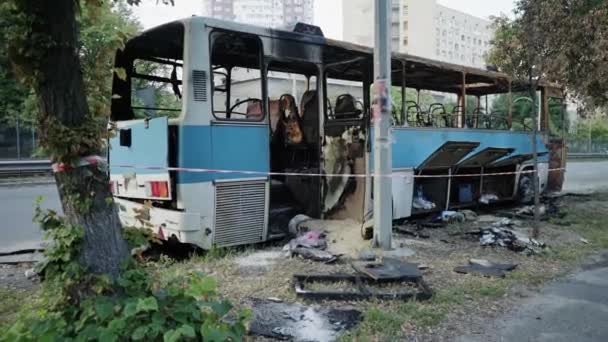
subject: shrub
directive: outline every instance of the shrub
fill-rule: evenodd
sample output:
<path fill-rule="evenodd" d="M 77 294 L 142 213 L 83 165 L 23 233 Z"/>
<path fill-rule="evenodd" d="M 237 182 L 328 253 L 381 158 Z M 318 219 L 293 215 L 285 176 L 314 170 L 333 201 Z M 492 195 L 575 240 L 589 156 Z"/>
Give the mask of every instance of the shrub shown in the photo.
<path fill-rule="evenodd" d="M 247 310 L 235 310 L 229 302 L 219 297 L 215 280 L 198 272 L 191 272 L 173 277 L 168 281 L 161 282 L 153 278 L 147 270 L 132 260 L 127 264 L 119 277 L 115 281 L 106 276 L 88 274 L 79 264 L 77 260 L 79 242 L 82 238 L 82 229 L 68 224 L 54 212 L 37 209 L 36 216 L 47 234 L 56 242 L 45 252 L 48 260 L 43 269 L 44 281 L 40 296 L 33 308 L 20 313 L 15 323 L 0 336 L 0 341 L 123 341 L 127 340 L 166 341 L 189 340 L 222 341 L 240 341 L 246 331 L 245 324 L 250 315 Z"/>

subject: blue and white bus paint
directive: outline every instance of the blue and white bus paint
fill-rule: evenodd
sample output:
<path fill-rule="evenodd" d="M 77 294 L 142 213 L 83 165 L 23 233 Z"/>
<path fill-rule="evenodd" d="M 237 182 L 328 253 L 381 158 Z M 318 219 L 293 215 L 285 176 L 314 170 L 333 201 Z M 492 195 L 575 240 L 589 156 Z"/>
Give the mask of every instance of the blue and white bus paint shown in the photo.
<path fill-rule="evenodd" d="M 116 68 L 127 68 L 127 81 L 115 75 L 112 108 L 112 121 L 116 134 L 109 139 L 110 181 L 122 225 L 151 229 L 165 240 L 170 238 L 206 249 L 210 248 L 264 242 L 276 236 L 270 229 L 271 186 L 275 180 L 266 174 L 277 171 L 271 169 L 271 135 L 268 94 L 264 73 L 270 63 L 285 65 L 306 64 L 310 74 L 324 81 L 330 66 L 353 62 L 358 67 L 366 66 L 364 86 L 371 84 L 370 66 L 371 52 L 369 48 L 329 40 L 318 35 L 269 29 L 200 17 L 192 17 L 149 30 L 130 40 L 123 51 L 117 53 Z M 393 171 L 393 211 L 395 219 L 411 216 L 417 175 L 425 174 L 424 163 L 447 142 L 471 142 L 477 145 L 462 156 L 462 160 L 488 148 L 510 149 L 505 157 L 531 154 L 531 133 L 525 132 L 456 128 L 394 127 L 392 131 Z M 211 32 L 227 32 L 255 37 L 260 43 L 261 51 L 260 62 L 262 94 L 265 115 L 263 121 L 227 120 L 214 117 L 214 73 L 212 62 Z M 138 72 L 132 68 L 132 61 L 145 55 L 178 64 L 182 67 L 181 80 L 170 79 L 173 87 L 181 86 L 181 109 L 175 117 L 148 117 L 138 120 L 132 113 L 130 93 L 131 79 Z M 363 221 L 371 208 L 371 176 L 356 180 L 357 190 L 347 195 L 362 197 L 355 200 L 358 209 L 329 214 L 322 210 L 324 193 L 328 191 L 328 179 L 314 185 L 320 187 L 317 206 L 321 217 L 348 217 Z M 364 153 L 353 159 L 351 172 L 357 174 L 371 174 L 373 143 L 368 115 L 364 113 L 360 119 L 346 121 L 341 132 L 357 125 L 364 133 Z M 331 130 L 325 101 L 317 101 L 318 119 L 314 124 L 320 138 L 316 151 L 321 154 L 323 143 Z M 539 173 L 542 185 L 546 184 L 548 165 L 547 134 L 542 132 L 537 136 L 540 156 Z M 507 197 L 515 199 L 520 172 L 531 165 L 525 157 L 513 164 L 513 191 Z M 438 62 L 398 54 L 395 58 L 435 66 Z M 448 178 L 457 169 L 455 163 L 438 172 Z M 315 96 L 325 100 L 327 91 L 320 81 Z M 492 78 L 494 73 L 466 68 L 468 72 Z M 207 170 L 252 171 L 256 174 L 211 172 Z M 364 90 L 364 106 L 369 113 L 369 91 Z M 317 173 L 323 173 L 323 159 L 328 156 L 317 155 L 320 164 Z M 447 202 L 438 205 L 438 210 L 450 208 L 448 188 Z M 460 70 L 458 66 L 448 65 L 451 70 Z"/>

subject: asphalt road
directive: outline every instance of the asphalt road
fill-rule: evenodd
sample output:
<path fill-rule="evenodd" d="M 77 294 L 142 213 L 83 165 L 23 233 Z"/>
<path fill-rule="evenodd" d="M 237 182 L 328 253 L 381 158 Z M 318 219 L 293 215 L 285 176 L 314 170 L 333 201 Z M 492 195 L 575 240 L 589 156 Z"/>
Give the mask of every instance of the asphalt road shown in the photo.
<path fill-rule="evenodd" d="M 35 248 L 39 246 L 42 240 L 42 234 L 38 225 L 32 222 L 34 210 L 34 203 L 37 197 L 42 196 L 43 198 L 42 207 L 55 210 L 60 210 L 61 206 L 58 197 L 57 189 L 55 184 L 42 184 L 38 185 L 18 185 L 0 186 L 0 237 L 0 253 L 17 250 Z"/>
<path fill-rule="evenodd" d="M 569 161 L 567 165 L 566 179 L 564 187 L 564 191 L 587 191 L 608 190 L 608 161 L 573 162 Z"/>
<path fill-rule="evenodd" d="M 55 184 L 46 184 L 44 185 L 22 185 L 0 186 L 0 237 L 0 253 L 5 251 L 31 248 L 39 245 L 42 235 L 37 225 L 32 222 L 33 204 L 38 195 L 44 197 L 43 207 L 59 210 L 60 205 Z M 568 165 L 564 190 L 569 191 L 586 191 L 604 188 L 608 190 L 608 161 L 601 162 L 570 162 Z"/>
<path fill-rule="evenodd" d="M 602 259 L 593 265 L 585 267 L 582 271 L 560 281 L 549 285 L 542 290 L 540 294 L 530 298 L 521 304 L 516 310 L 488 323 L 484 331 L 473 335 L 463 336 L 455 340 L 460 342 L 471 341 L 509 341 L 568 342 L 572 341 L 591 342 L 608 341 L 608 326 L 606 322 L 608 318 L 608 255 L 604 255 Z"/>

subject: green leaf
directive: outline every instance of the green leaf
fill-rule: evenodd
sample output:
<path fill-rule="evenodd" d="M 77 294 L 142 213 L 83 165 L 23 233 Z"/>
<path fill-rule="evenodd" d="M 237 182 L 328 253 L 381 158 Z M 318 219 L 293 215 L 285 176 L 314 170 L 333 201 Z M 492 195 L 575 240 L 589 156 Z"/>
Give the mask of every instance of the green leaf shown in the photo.
<path fill-rule="evenodd" d="M 166 332 L 165 333 L 163 336 L 163 341 L 166 342 L 175 342 L 179 340 L 180 335 L 179 331 L 171 329 Z"/>
<path fill-rule="evenodd" d="M 98 317 L 101 321 L 105 321 L 108 318 L 113 314 L 114 306 L 114 304 L 109 298 L 105 297 L 99 297 L 95 302 L 95 311 Z"/>
<path fill-rule="evenodd" d="M 121 318 L 119 319 L 115 319 L 109 322 L 111 323 L 108 324 L 108 328 L 116 332 L 123 330 L 126 326 L 126 320 Z"/>
<path fill-rule="evenodd" d="M 114 68 L 114 71 L 117 77 L 122 80 L 125 81 L 126 81 L 127 77 L 127 74 L 125 69 L 123 68 Z"/>
<path fill-rule="evenodd" d="M 146 326 L 141 326 L 136 329 L 135 330 L 132 334 L 131 337 L 131 339 L 136 340 L 136 341 L 145 338 L 145 337 L 149 330 L 149 328 L 146 324 Z"/>
<path fill-rule="evenodd" d="M 158 311 L 158 305 L 157 301 L 155 297 L 148 297 L 143 299 L 139 299 L 137 303 L 136 310 L 137 312 Z"/>
<path fill-rule="evenodd" d="M 194 338 L 196 337 L 196 333 L 194 328 L 191 325 L 185 324 L 178 329 L 179 333 L 180 331 L 181 336 L 189 337 L 190 338 Z"/>
<path fill-rule="evenodd" d="M 99 342 L 112 342 L 117 341 L 117 336 L 112 330 L 108 329 L 103 329 L 99 335 Z"/>
<path fill-rule="evenodd" d="M 226 315 L 232 308 L 232 304 L 228 301 L 224 300 L 225 301 L 211 303 L 211 309 L 220 317 L 222 317 Z"/>
<path fill-rule="evenodd" d="M 224 342 L 229 338 L 229 334 L 220 326 L 216 326 L 209 323 L 206 323 L 201 326 L 201 331 L 202 339 L 207 342 Z"/>
<path fill-rule="evenodd" d="M 197 297 L 214 293 L 217 287 L 217 283 L 215 279 L 211 277 L 194 277 L 187 291 L 187 294 L 194 297 Z"/>
<path fill-rule="evenodd" d="M 123 310 L 123 315 L 127 318 L 131 317 L 137 314 L 138 313 L 137 308 L 137 304 L 133 302 L 129 302 L 131 303 L 126 304 Z"/>

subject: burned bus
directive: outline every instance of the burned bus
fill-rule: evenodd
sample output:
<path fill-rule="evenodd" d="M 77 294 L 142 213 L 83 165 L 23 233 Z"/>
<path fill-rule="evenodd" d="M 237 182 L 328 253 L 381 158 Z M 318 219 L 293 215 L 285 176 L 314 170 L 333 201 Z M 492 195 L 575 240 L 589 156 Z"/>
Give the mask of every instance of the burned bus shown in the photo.
<path fill-rule="evenodd" d="M 299 24 L 292 31 L 271 29 L 200 17 L 192 17 L 150 29 L 128 41 L 124 49 L 117 52 L 113 85 L 109 158 L 111 187 L 123 225 L 152 229 L 160 237 L 207 248 L 257 243 L 284 236 L 289 218 L 302 213 L 315 218 L 364 220 L 372 209 L 373 122 L 370 118 L 373 54 L 370 48 L 325 38 L 318 27 Z M 392 136 L 393 169 L 392 176 L 393 216 L 397 219 L 454 208 L 519 199 L 529 191 L 532 150 L 530 124 L 516 124 L 512 110 L 516 93 L 529 89 L 527 84 L 513 80 L 505 74 L 444 63 L 404 54 L 392 54 L 393 93 L 404 95 L 394 105 Z M 540 187 L 560 188 L 564 164 L 563 139 L 549 133 L 550 121 L 560 121 L 552 108 L 561 106 L 560 90 L 546 85 L 538 85 L 539 103 L 529 115 L 539 115 L 538 144 Z M 492 113 L 483 102 L 496 93 L 510 99 L 507 110 Z M 429 93 L 436 102 L 428 105 L 407 99 L 406 91 Z M 438 94 L 452 96 L 454 104 L 449 107 Z"/>

